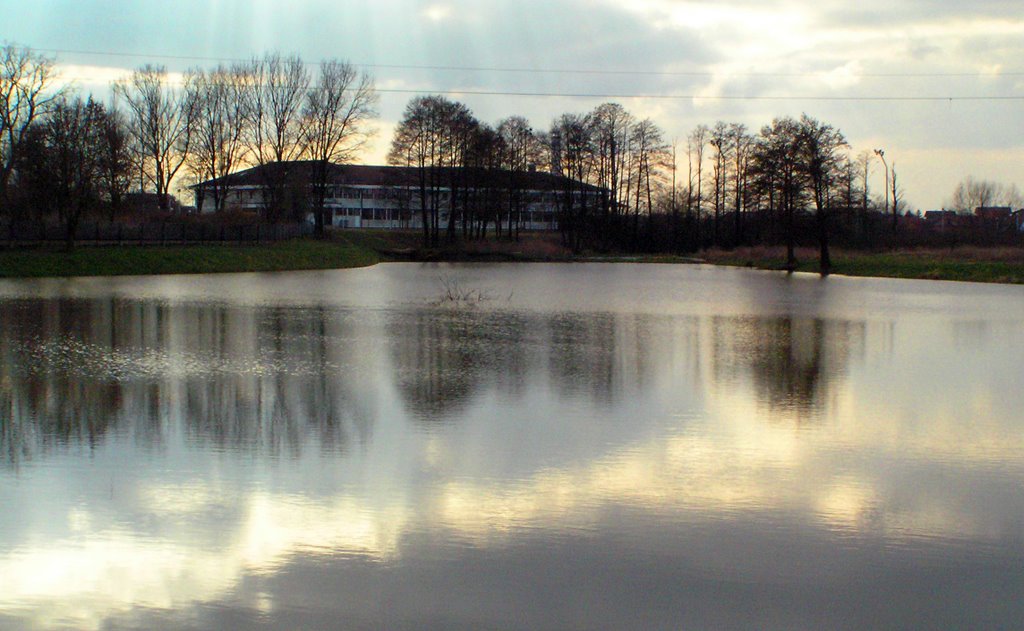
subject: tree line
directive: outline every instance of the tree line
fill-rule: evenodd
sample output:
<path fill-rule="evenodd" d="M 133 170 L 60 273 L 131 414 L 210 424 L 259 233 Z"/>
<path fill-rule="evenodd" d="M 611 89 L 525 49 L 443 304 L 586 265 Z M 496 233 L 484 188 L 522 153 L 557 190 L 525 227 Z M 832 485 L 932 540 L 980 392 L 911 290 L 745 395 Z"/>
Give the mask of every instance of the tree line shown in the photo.
<path fill-rule="evenodd" d="M 199 196 L 209 195 L 216 211 L 227 209 L 227 192 L 217 179 L 249 166 L 277 165 L 281 168 L 263 169 L 267 221 L 301 218 L 312 210 L 318 234 L 323 232 L 328 165 L 351 161 L 369 137 L 377 100 L 372 77 L 347 62 L 327 59 L 311 71 L 300 57 L 274 54 L 208 70 L 196 67 L 175 78 L 162 66 L 144 65 L 113 85 L 114 105 L 107 105 L 56 84 L 57 75 L 53 60 L 23 47 L 7 44 L 0 51 L 0 215 L 15 220 L 57 217 L 72 236 L 78 220 L 89 213 L 119 214 L 129 190 L 154 192 L 161 210 L 170 210 L 172 185 L 183 177 L 193 183 L 213 180 L 211 186 L 199 189 Z M 312 196 L 291 197 L 289 163 L 296 160 L 313 161 Z"/>
<path fill-rule="evenodd" d="M 782 240 L 787 244 L 790 264 L 795 265 L 798 214 L 809 208 L 814 216 L 813 234 L 820 245 L 823 269 L 829 267 L 829 242 L 835 208 L 868 210 L 869 161 L 856 162 L 841 131 L 809 116 L 777 119 L 754 135 L 743 125 L 720 122 L 711 127 L 701 125 L 687 138 L 685 164 L 658 125 L 649 118 L 638 119 L 618 103 L 605 103 L 586 113 L 567 113 L 556 118 L 548 131 L 534 131 L 523 117 L 511 116 L 492 126 L 475 118 L 467 106 L 440 96 L 422 96 L 410 101 L 394 135 L 388 162 L 417 168 L 425 242 L 437 242 L 440 231 L 437 195 L 430 192 L 442 188 L 451 194 L 446 234 L 453 239 L 461 221 L 463 236 L 482 230 L 492 221 L 497 234 L 512 236 L 522 205 L 522 189 L 514 180 L 515 175 L 544 167 L 563 177 L 559 206 L 559 224 L 565 243 L 578 251 L 587 248 L 643 251 L 690 251 L 709 246 L 732 246 Z M 471 167 L 496 169 L 505 179 L 492 183 L 504 193 L 506 204 L 485 206 L 489 213 L 478 214 L 465 196 L 463 178 Z M 597 188 L 598 196 L 579 194 L 582 184 Z M 900 207 L 900 189 L 894 185 L 894 214 Z M 474 180 L 475 193 L 487 188 L 486 180 Z"/>
<path fill-rule="evenodd" d="M 900 217 L 907 205 L 895 165 L 881 150 L 854 152 L 839 128 L 810 116 L 778 117 L 754 132 L 739 122 L 697 126 L 683 139 L 670 142 L 654 120 L 637 117 L 618 103 L 602 103 L 589 112 L 561 114 L 545 130 L 535 130 L 524 116 L 509 116 L 492 125 L 479 120 L 467 105 L 436 94 L 411 98 L 395 131 L 388 155 L 389 164 L 413 167 L 420 215 L 425 243 L 493 235 L 516 240 L 533 201 L 529 194 L 532 171 L 548 171 L 560 175 L 556 219 L 565 244 L 577 251 L 588 249 L 645 252 L 692 252 L 703 248 L 785 243 L 790 265 L 795 265 L 796 245 L 818 244 L 823 269 L 828 270 L 830 244 L 863 247 L 900 244 Z M 272 53 L 248 61 L 187 70 L 178 78 L 161 66 L 144 65 L 113 85 L 114 102 L 110 106 L 57 86 L 53 60 L 10 43 L 0 49 L 0 215 L 12 219 L 59 218 L 72 236 L 79 218 L 91 214 L 118 215 L 129 191 L 153 191 L 161 209 L 168 210 L 174 182 L 211 182 L 197 190 L 199 204 L 226 211 L 229 192 L 219 179 L 248 166 L 261 166 L 265 221 L 298 220 L 312 213 L 318 235 L 325 231 L 329 165 L 353 161 L 368 140 L 378 101 L 372 78 L 345 61 L 327 60 L 311 69 L 300 57 Z M 1020 201 L 1017 189 L 968 178 L 954 191 L 953 205 L 968 210 L 1002 199 Z M 296 184 L 292 164 L 299 159 L 313 162 L 310 180 Z M 869 190 L 869 181 L 878 161 L 885 168 L 886 184 L 881 192 Z"/>
<path fill-rule="evenodd" d="M 773 244 L 786 245 L 788 267 L 796 267 L 796 246 L 816 244 L 822 271 L 831 267 L 830 247 L 833 243 L 856 248 L 897 247 L 911 242 L 903 218 L 909 207 L 896 163 L 880 149 L 855 151 L 839 128 L 808 115 L 778 117 L 754 132 L 741 123 L 720 122 L 695 127 L 683 141 L 669 142 L 663 130 L 649 118 L 638 118 L 618 103 L 604 103 L 585 113 L 566 113 L 555 118 L 547 130 L 534 130 L 525 118 L 513 115 L 492 125 L 477 119 L 466 105 L 439 95 L 412 98 L 396 131 L 387 161 L 416 169 L 425 243 L 436 243 L 444 233 L 451 239 L 485 233 L 490 224 L 495 234 L 514 238 L 525 200 L 521 174 L 540 168 L 564 177 L 558 204 L 558 223 L 564 243 L 578 251 L 587 249 L 644 252 L 692 252 L 707 248 Z M 1017 207 L 1023 204 L 1018 189 L 968 177 L 956 187 L 950 205 L 963 214 L 996 203 Z M 438 200 L 450 191 L 449 221 L 441 226 Z M 885 170 L 885 186 L 872 191 L 870 183 L 878 165 Z M 586 185 L 600 190 L 598 196 L 579 194 Z M 476 174 L 471 168 L 494 169 L 490 178 Z M 490 200 L 482 206 L 472 201 L 481 195 Z M 461 179 L 472 176 L 472 189 Z"/>

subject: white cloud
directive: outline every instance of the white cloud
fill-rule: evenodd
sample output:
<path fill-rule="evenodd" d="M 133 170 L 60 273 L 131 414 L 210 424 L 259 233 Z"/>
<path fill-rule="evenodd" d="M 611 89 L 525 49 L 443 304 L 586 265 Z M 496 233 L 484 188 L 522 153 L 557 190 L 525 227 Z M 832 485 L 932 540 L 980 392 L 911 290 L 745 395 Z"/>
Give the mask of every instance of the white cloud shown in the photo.
<path fill-rule="evenodd" d="M 11 39 L 42 47 L 136 53 L 123 64 L 166 63 L 179 72 L 196 61 L 138 56 L 145 53 L 240 58 L 282 46 L 311 60 L 330 55 L 385 66 L 373 70 L 381 87 L 398 86 L 428 91 L 471 90 L 613 94 L 684 94 L 704 97 L 695 101 L 647 103 L 622 98 L 625 106 L 655 118 L 668 137 L 685 136 L 694 125 L 724 119 L 756 128 L 777 116 L 807 111 L 841 128 L 850 138 L 881 136 L 885 146 L 957 146 L 965 152 L 1014 149 L 1014 161 L 1024 160 L 1019 102 L 978 101 L 970 107 L 955 105 L 948 116 L 927 103 L 722 100 L 713 97 L 787 97 L 1023 96 L 1024 20 L 1018 2 L 998 0 L 982 3 L 864 0 L 855 6 L 841 0 L 798 1 L 612 0 L 524 0 L 515 4 L 457 0 L 399 1 L 336 9 L 297 1 L 285 16 L 268 4 L 239 21 L 230 10 L 210 16 L 207 4 L 183 0 L 178 11 L 162 19 L 157 30 L 149 13 L 128 8 L 118 21 L 97 21 L 92 28 L 69 31 L 65 25 L 91 16 L 78 15 L 52 0 L 42 0 L 31 8 L 19 8 Z M 493 122 L 511 114 L 524 114 L 540 129 L 562 112 L 588 110 L 600 102 L 595 99 L 464 97 L 480 118 Z M 92 64 L 97 58 L 62 53 L 65 73 L 84 92 L 104 92 L 119 70 Z M 615 70 L 622 74 L 574 74 L 431 71 L 401 65 L 554 69 Z M 925 176 L 910 195 L 926 206 L 941 202 L 934 193 L 952 183 Z M 381 99 L 382 117 L 395 121 L 411 94 L 390 94 Z M 949 170 L 922 150 L 920 171 L 938 173 Z M 380 135 L 373 156 L 380 157 L 390 139 Z M 196 23 L 204 23 L 206 36 L 187 38 Z M 979 119 L 999 136 L 977 129 Z M 650 74 L 629 75 L 633 69 Z"/>
<path fill-rule="evenodd" d="M 451 6 L 436 4 L 427 7 L 421 11 L 421 15 L 431 22 L 441 22 L 451 18 L 453 11 Z"/>

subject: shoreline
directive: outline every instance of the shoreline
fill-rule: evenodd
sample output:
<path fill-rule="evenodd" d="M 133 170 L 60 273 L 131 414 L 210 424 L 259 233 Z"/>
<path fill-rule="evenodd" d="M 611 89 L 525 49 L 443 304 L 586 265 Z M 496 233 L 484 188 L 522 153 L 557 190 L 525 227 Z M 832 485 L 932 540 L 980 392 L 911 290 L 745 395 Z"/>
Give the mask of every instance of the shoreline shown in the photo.
<path fill-rule="evenodd" d="M 730 250 L 712 249 L 690 255 L 648 255 L 601 253 L 574 255 L 558 243 L 557 235 L 531 234 L 518 241 L 473 241 L 432 248 L 420 248 L 419 233 L 374 231 L 357 232 L 335 232 L 331 239 L 319 240 L 306 238 L 261 245 L 123 246 L 87 246 L 68 251 L 53 249 L 0 250 L 0 279 L 138 275 L 190 274 L 289 271 L 364 267 L 387 261 L 429 262 L 582 262 L 672 264 L 705 264 L 784 272 L 785 250 L 780 247 L 749 247 Z M 832 274 L 840 276 L 1024 284 L 1024 247 L 962 247 L 954 249 L 914 249 L 870 252 L 834 249 Z M 818 273 L 817 252 L 812 248 L 797 248 L 797 272 Z"/>

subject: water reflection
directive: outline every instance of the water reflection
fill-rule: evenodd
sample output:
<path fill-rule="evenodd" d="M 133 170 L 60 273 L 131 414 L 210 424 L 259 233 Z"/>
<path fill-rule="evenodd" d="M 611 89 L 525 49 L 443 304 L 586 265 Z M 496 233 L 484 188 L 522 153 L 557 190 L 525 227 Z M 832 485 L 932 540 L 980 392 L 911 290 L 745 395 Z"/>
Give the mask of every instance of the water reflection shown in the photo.
<path fill-rule="evenodd" d="M 939 293 L 871 318 L 859 308 L 835 312 L 866 288 L 833 280 L 812 287 L 775 277 L 732 274 L 740 289 L 699 298 L 705 272 L 637 266 L 629 275 L 617 268 L 608 294 L 625 296 L 632 308 L 536 308 L 534 296 L 552 291 L 550 271 L 519 268 L 515 302 L 456 310 L 422 301 L 365 308 L 319 297 L 348 288 L 346 275 L 320 276 L 310 298 L 242 304 L 232 300 L 130 299 L 114 290 L 89 297 L 26 296 L 0 301 L 0 504 L 11 509 L 0 512 L 0 626 L 293 628 L 346 621 L 354 627 L 556 627 L 643 626 L 859 627 L 920 625 L 925 604 L 944 622 L 1020 619 L 1019 600 L 985 595 L 1023 589 L 1024 533 L 1024 443 L 1015 376 L 1024 352 L 1024 321 L 1004 315 L 1024 302 L 1019 292 L 985 299 L 994 318 L 958 311 L 960 296 Z M 400 266 L 360 273 L 393 275 L 380 287 L 415 285 L 419 270 Z M 692 283 L 689 301 L 662 308 L 679 283 Z M 585 287 L 592 267 L 558 268 Z M 879 607 L 876 583 L 905 599 Z M 952 318 L 932 309 L 944 300 L 954 306 Z M 465 285 L 483 273 L 469 266 Z M 646 283 L 645 299 L 628 293 Z"/>
<path fill-rule="evenodd" d="M 745 377 L 751 381 L 757 402 L 773 409 L 791 412 L 798 423 L 820 418 L 831 387 L 842 383 L 852 357 L 863 358 L 864 350 L 865 323 L 813 318 L 775 317 L 746 317 L 742 318 L 713 318 L 711 327 L 715 381 L 722 387 L 736 387 Z"/>

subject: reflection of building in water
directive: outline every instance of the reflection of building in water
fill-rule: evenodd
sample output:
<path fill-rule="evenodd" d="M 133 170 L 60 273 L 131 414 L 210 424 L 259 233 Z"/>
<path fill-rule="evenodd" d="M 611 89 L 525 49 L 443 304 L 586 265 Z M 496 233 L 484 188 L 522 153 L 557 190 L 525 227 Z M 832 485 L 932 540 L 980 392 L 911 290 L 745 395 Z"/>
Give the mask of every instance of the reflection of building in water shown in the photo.
<path fill-rule="evenodd" d="M 710 322 L 713 376 L 719 387 L 735 388 L 748 378 L 758 404 L 773 409 L 782 409 L 794 412 L 798 421 L 818 417 L 834 383 L 845 375 L 852 354 L 864 355 L 865 323 L 832 320 L 786 317 L 715 317 Z"/>
<path fill-rule="evenodd" d="M 4 308 L 0 347 L 6 359 L 0 371 L 0 405 L 10 420 L 3 428 L 3 447 L 8 463 L 70 446 L 99 444 L 115 428 L 143 447 L 159 448 L 171 432 L 181 430 L 192 445 L 292 455 L 312 442 L 327 450 L 344 449 L 351 441 L 368 441 L 381 404 L 393 387 L 399 393 L 409 416 L 418 420 L 451 419 L 484 392 L 514 401 L 538 394 L 607 407 L 636 400 L 659 379 L 670 378 L 663 365 L 680 329 L 678 319 L 640 315 L 586 314 L 523 314 L 477 310 L 426 309 L 390 313 L 380 320 L 322 308 L 234 307 L 215 304 L 176 304 L 118 299 L 83 301 L 62 299 L 27 301 L 17 309 Z M 391 353 L 379 352 L 382 338 Z"/>
<path fill-rule="evenodd" d="M 654 378 L 671 378 L 664 363 L 672 361 L 671 352 L 682 343 L 688 358 L 696 352 L 694 320 L 671 317 L 593 313 L 524 314 L 467 310 L 430 309 L 393 315 L 386 327 L 396 382 L 410 416 L 423 421 L 442 421 L 454 418 L 485 392 L 494 392 L 505 398 L 521 399 L 529 392 L 542 391 L 563 399 L 582 398 L 604 408 L 635 399 L 653 385 Z M 693 371 L 697 361 L 688 361 L 687 370 Z"/>

